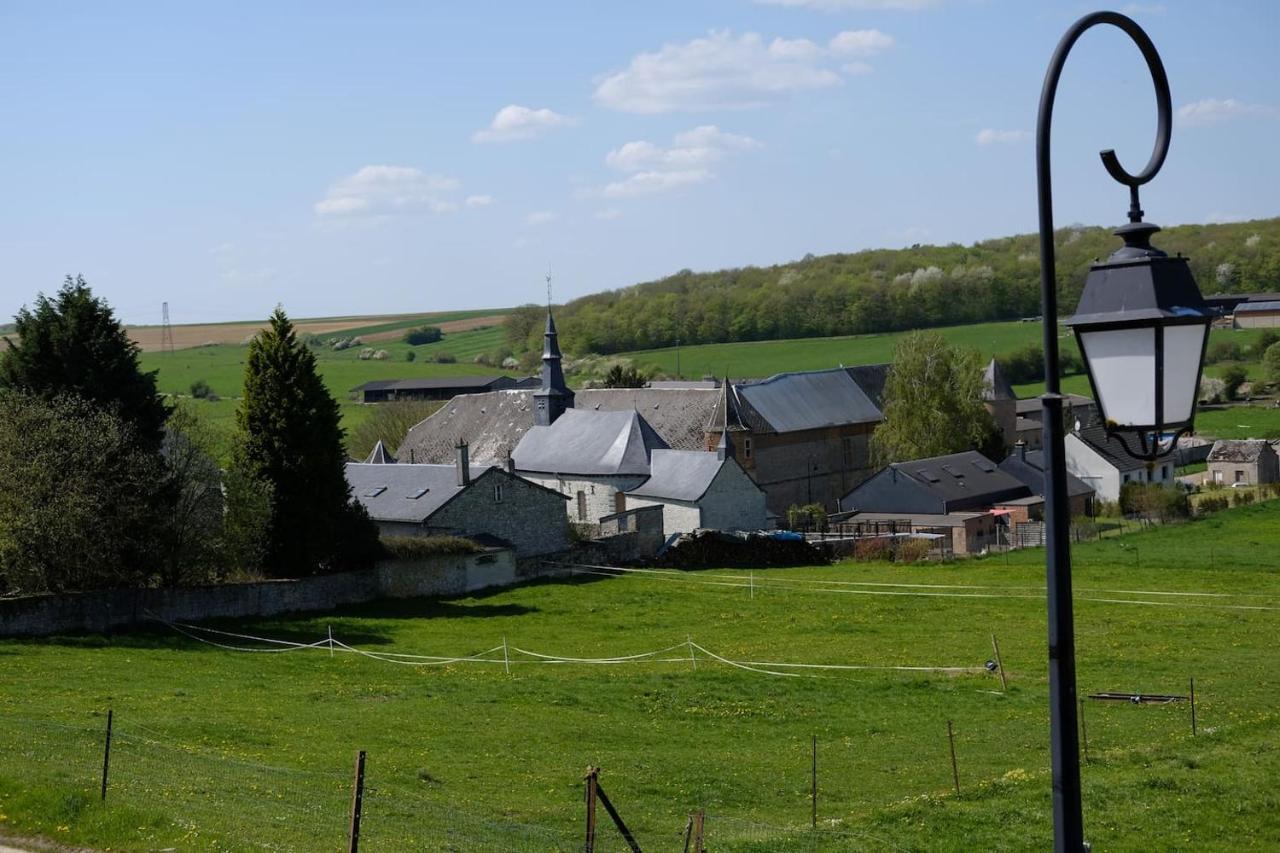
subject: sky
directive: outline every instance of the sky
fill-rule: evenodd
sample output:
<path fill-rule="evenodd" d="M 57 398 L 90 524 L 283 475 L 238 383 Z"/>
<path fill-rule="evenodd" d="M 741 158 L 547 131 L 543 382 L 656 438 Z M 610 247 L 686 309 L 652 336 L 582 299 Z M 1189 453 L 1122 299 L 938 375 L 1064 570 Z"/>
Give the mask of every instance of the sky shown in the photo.
<path fill-rule="evenodd" d="M 174 324 L 260 318 L 280 303 L 295 317 L 453 310 L 542 302 L 549 268 L 556 302 L 677 272 L 780 263 L 806 255 L 925 243 L 964 243 L 1037 229 L 1033 129 L 1044 70 L 1063 30 L 1094 7 L 1067 0 L 652 0 L 623 2 L 83 2 L 0 0 L 0 321 L 78 273 L 130 323 L 158 323 L 166 301 Z M 1167 165 L 1142 196 L 1148 220 L 1164 225 L 1280 216 L 1280 50 L 1280 2 L 1166 2 L 1116 4 L 1146 29 L 1164 58 L 1173 94 L 1174 130 Z M 1127 191 L 1105 175 L 1097 151 L 1113 147 L 1131 173 L 1143 167 L 1153 143 L 1156 110 L 1149 75 L 1138 51 L 1117 28 L 1094 28 L 1074 48 L 1059 87 L 1053 136 L 1055 222 L 1119 225 L 1127 208 Z"/>

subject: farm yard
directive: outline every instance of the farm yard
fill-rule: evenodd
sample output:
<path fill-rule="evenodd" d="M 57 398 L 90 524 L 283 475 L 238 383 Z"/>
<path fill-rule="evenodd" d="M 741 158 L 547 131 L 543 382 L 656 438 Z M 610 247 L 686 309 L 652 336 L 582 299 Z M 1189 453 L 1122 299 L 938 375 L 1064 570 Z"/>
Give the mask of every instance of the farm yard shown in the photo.
<path fill-rule="evenodd" d="M 583 768 L 599 765 L 602 786 L 645 850 L 680 850 L 689 813 L 704 808 L 709 850 L 1046 850 L 1051 832 L 1042 550 L 946 564 L 845 563 L 823 568 L 628 573 L 581 567 L 576 575 L 471 598 L 382 602 L 331 613 L 120 634 L 0 642 L 0 832 L 117 849 L 337 850 L 344 844 L 354 750 L 369 751 L 362 841 L 368 850 L 580 850 Z M 1080 692 L 1186 694 L 1194 676 L 1198 733 L 1192 736 L 1189 705 L 1086 701 L 1085 821 L 1094 849 L 1274 849 L 1280 842 L 1275 779 L 1280 770 L 1280 672 L 1269 649 L 1280 622 L 1280 503 L 1271 501 L 1187 523 L 1074 547 Z M 106 710 L 115 714 L 108 800 L 98 803 Z M 818 829 L 811 829 L 811 738 L 817 736 Z M 996 634 L 1009 686 L 985 668 Z M 602 811 L 599 850 L 625 849 Z M 947 736 L 948 720 L 955 732 L 957 795 Z"/>

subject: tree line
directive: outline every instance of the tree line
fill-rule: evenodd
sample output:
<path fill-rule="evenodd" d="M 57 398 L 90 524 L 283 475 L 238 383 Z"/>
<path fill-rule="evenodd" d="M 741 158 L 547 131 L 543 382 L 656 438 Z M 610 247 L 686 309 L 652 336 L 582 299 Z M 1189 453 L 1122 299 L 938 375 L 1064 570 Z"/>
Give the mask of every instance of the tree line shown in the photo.
<path fill-rule="evenodd" d="M 676 345 L 830 336 L 905 330 L 1037 316 L 1040 311 L 1038 236 L 1027 234 L 962 245 L 918 245 L 898 250 L 881 249 L 821 256 L 769 267 L 749 267 L 701 273 L 684 270 L 666 278 L 579 298 L 556 310 L 562 346 L 574 355 L 609 354 Z M 1203 293 L 1267 291 L 1280 287 L 1280 218 L 1240 223 L 1178 226 L 1164 229 L 1154 242 L 1165 251 L 1187 255 Z M 1077 302 L 1089 266 L 1121 246 L 1109 228 L 1074 226 L 1056 232 L 1058 287 L 1061 304 L 1068 310 Z M 507 319 L 507 342 L 519 354 L 539 349 L 545 308 L 524 306 Z"/>
<path fill-rule="evenodd" d="M 139 369 L 138 350 L 105 301 L 95 297 L 83 278 L 68 278 L 55 296 L 41 295 L 14 318 L 18 338 L 0 355 L 0 595 L 218 582 L 233 577 L 290 577 L 369 566 L 381 553 L 375 526 L 349 492 L 338 407 L 316 374 L 314 354 L 298 338 L 287 316 L 279 308 L 249 346 L 231 464 L 224 472 L 212 459 L 210 434 L 186 407 L 172 407 L 156 389 L 155 373 Z"/>

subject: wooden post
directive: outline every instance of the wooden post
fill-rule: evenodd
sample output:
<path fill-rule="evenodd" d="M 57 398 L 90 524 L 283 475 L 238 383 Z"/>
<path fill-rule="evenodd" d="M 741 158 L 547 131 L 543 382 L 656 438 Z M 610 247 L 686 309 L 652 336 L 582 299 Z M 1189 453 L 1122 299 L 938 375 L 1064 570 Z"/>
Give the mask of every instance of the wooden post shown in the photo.
<path fill-rule="evenodd" d="M 687 636 L 686 642 L 689 649 L 690 658 L 693 670 L 697 668 L 695 651 L 693 645 L 691 638 Z"/>
<path fill-rule="evenodd" d="M 589 765 L 585 774 L 586 830 L 586 838 L 584 846 L 584 853 L 594 853 L 595 848 L 598 769 Z"/>
<path fill-rule="evenodd" d="M 1007 680 L 1001 657 L 997 639 L 993 632 L 991 635 L 991 640 L 996 661 L 998 671 L 1002 685 L 1002 691 L 1007 691 Z"/>
<path fill-rule="evenodd" d="M 754 573 L 753 571 L 749 573 L 750 588 L 750 600 L 754 601 Z"/>
<path fill-rule="evenodd" d="M 505 674 L 510 675 L 509 660 L 509 656 L 507 639 L 504 635 L 503 640 L 504 668 Z"/>
<path fill-rule="evenodd" d="M 1197 727 L 1196 712 L 1195 697 L 1194 676 L 1190 680 L 1190 707 L 1191 727 L 1193 738 L 1197 733 Z"/>
<path fill-rule="evenodd" d="M 952 721 L 948 719 L 947 723 L 950 748 L 950 754 L 953 771 L 953 776 L 954 784 L 957 795 L 960 793 L 960 788 L 958 774 L 958 767 L 956 757 L 954 741 L 954 735 Z"/>
<path fill-rule="evenodd" d="M 108 714 L 105 738 L 103 764 L 101 786 L 101 800 L 105 802 L 107 795 L 110 752 L 112 735 L 113 721 L 113 709 L 109 709 Z"/>
<path fill-rule="evenodd" d="M 1083 750 L 1083 757 L 1086 764 L 1089 762 L 1088 749 L 1087 728 L 1085 718 L 1085 701 L 1082 697 L 1079 701 L 1080 709 L 1080 721 Z"/>
<path fill-rule="evenodd" d="M 366 754 L 365 750 L 361 750 L 356 753 L 349 835 L 349 853 L 358 853 L 362 812 Z"/>
<path fill-rule="evenodd" d="M 334 655 L 334 651 L 332 631 L 331 626 L 328 626 L 328 643 L 331 659 Z"/>
<path fill-rule="evenodd" d="M 699 809 L 693 816 L 693 853 L 705 853 L 704 838 L 705 816 L 705 810 Z"/>
<path fill-rule="evenodd" d="M 816 829 L 817 816 L 817 740 L 816 734 L 812 736 L 812 759 L 811 782 L 811 799 L 812 803 L 811 818 L 811 826 Z"/>

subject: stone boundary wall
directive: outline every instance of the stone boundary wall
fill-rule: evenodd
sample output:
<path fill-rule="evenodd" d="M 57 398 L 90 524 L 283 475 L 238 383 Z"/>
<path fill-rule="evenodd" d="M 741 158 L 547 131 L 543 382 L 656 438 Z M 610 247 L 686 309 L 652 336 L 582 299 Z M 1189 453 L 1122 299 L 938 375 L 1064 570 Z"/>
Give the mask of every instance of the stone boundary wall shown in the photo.
<path fill-rule="evenodd" d="M 103 632 L 145 623 L 154 618 L 175 622 L 267 616 L 296 612 L 317 611 L 384 598 L 461 595 L 483 589 L 508 586 L 541 573 L 535 565 L 525 567 L 518 577 L 514 552 L 503 548 L 476 554 L 448 555 L 412 560 L 385 561 L 368 571 L 330 574 L 299 579 L 165 589 L 124 589 L 72 594 L 35 596 L 0 600 L 0 636 L 38 636 L 76 632 Z"/>

